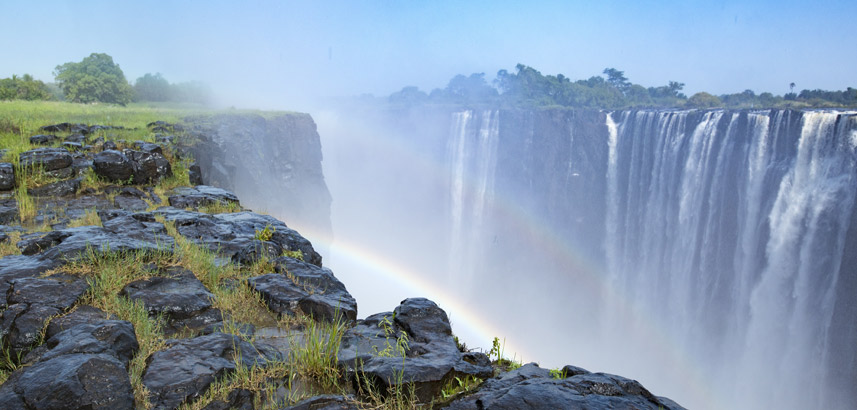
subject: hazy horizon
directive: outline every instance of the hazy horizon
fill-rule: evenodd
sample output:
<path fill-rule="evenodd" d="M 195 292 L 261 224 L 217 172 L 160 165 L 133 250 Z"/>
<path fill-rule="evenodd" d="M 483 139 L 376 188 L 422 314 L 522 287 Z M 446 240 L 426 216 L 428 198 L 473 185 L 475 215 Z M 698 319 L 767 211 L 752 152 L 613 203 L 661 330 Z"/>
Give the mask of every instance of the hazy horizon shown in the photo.
<path fill-rule="evenodd" d="M 512 71 L 518 62 L 536 68 L 544 74 L 562 74 L 575 80 L 599 75 L 606 66 L 622 70 L 631 82 L 654 87 L 673 81 L 684 82 L 687 96 L 702 90 L 715 94 L 736 93 L 748 89 L 781 95 L 789 91 L 789 83 L 796 82 L 796 89 L 840 90 L 857 85 L 857 54 L 838 49 L 857 12 L 857 3 L 841 1 L 817 2 L 809 6 L 799 2 L 623 2 L 619 1 L 598 3 L 547 1 L 523 4 L 512 2 L 351 2 L 180 2 L 118 3 L 102 1 L 50 1 L 6 4 L 8 20 L 0 30 L 0 43 L 8 56 L 0 67 L 0 78 L 28 74 L 46 82 L 53 81 L 52 71 L 58 64 L 81 60 L 92 52 L 107 53 L 120 65 L 130 83 L 146 73 L 160 73 L 171 82 L 202 81 L 211 85 L 222 104 L 250 108 L 307 109 L 323 99 L 368 94 L 384 97 L 406 86 L 416 86 L 425 91 L 444 87 L 453 75 L 483 72 L 490 81 L 501 68 Z"/>

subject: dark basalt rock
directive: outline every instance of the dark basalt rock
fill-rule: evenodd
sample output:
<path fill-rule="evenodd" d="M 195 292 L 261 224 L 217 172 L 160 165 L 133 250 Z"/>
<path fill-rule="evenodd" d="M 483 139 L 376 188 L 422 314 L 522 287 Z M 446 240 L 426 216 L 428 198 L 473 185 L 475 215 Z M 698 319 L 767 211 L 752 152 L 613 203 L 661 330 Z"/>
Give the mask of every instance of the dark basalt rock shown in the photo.
<path fill-rule="evenodd" d="M 32 352 L 24 359 L 25 363 L 50 360 L 64 355 L 85 353 L 92 354 L 107 354 L 117 359 L 127 368 L 130 361 L 139 348 L 138 342 L 132 325 L 129 321 L 101 319 L 92 323 L 81 323 L 55 334 L 44 344 Z"/>
<path fill-rule="evenodd" d="M 121 152 L 111 149 L 96 154 L 93 159 L 93 169 L 98 176 L 112 182 L 124 182 L 130 180 L 134 174 L 134 167 L 130 160 Z"/>
<path fill-rule="evenodd" d="M 263 258 L 275 258 L 282 254 L 283 250 L 281 246 L 274 242 L 257 240 L 255 239 L 231 258 L 236 262 L 242 265 L 251 265 L 259 260 Z"/>
<path fill-rule="evenodd" d="M 320 395 L 305 399 L 291 406 L 285 408 L 282 410 L 356 410 L 362 408 L 354 404 L 358 401 L 352 396 L 324 395 Z"/>
<path fill-rule="evenodd" d="M 100 213 L 104 227 L 92 226 L 86 226 L 53 231 L 36 240 L 39 249 L 34 254 L 50 268 L 58 266 L 69 260 L 77 259 L 89 248 L 99 251 L 143 251 L 169 251 L 174 243 L 172 237 L 167 234 L 163 224 L 156 222 L 151 213 L 128 214 L 123 211 L 113 211 L 109 219 L 105 220 L 104 213 Z"/>
<path fill-rule="evenodd" d="M 4 337 L 5 343 L 15 355 L 27 352 L 37 340 L 41 331 L 48 320 L 52 317 L 70 308 L 86 291 L 89 287 L 85 280 L 77 277 L 61 275 L 56 275 L 46 278 L 24 277 L 10 280 L 5 300 L 6 310 L 0 313 L 0 336 Z"/>
<path fill-rule="evenodd" d="M 53 142 L 59 138 L 55 135 L 48 135 L 40 134 L 38 135 L 34 135 L 29 138 L 30 143 L 36 145 L 49 145 L 53 143 Z"/>
<path fill-rule="evenodd" d="M 560 379 L 553 378 L 549 370 L 539 368 L 534 362 L 500 376 L 483 382 L 476 391 L 449 404 L 448 409 L 490 409 L 494 410 L 515 409 L 585 409 L 604 408 L 627 409 L 683 409 L 669 399 L 657 397 L 652 394 L 636 381 L 613 375 L 601 373 L 580 373 Z M 573 373 L 583 370 L 575 367 Z"/>
<path fill-rule="evenodd" d="M 202 185 L 204 184 L 201 170 L 200 166 L 194 161 L 188 168 L 189 172 L 189 180 L 190 184 L 195 185 Z"/>
<path fill-rule="evenodd" d="M 142 302 L 151 317 L 163 315 L 167 323 L 165 333 L 169 335 L 185 329 L 198 331 L 214 323 L 223 321 L 219 310 L 212 308 L 211 300 L 214 296 L 190 271 L 180 268 L 171 268 L 163 272 L 164 276 L 159 276 L 144 280 L 135 281 L 124 287 L 120 294 L 132 300 L 138 300 Z"/>
<path fill-rule="evenodd" d="M 113 141 L 104 141 L 101 146 L 101 150 L 103 151 L 112 150 L 117 150 L 118 152 L 118 147 L 116 143 Z"/>
<path fill-rule="evenodd" d="M 74 134 L 66 137 L 64 139 L 65 142 L 75 143 L 81 145 L 85 144 L 86 140 L 86 136 L 82 134 Z"/>
<path fill-rule="evenodd" d="M 12 200 L 7 203 L 0 204 L 0 224 L 7 224 L 15 222 L 19 222 L 19 214 L 16 201 Z"/>
<path fill-rule="evenodd" d="M 348 370 L 349 377 L 353 380 L 364 375 L 382 391 L 399 382 L 413 383 L 419 401 L 428 402 L 438 395 L 445 384 L 456 377 L 474 376 L 481 378 L 492 377 L 493 371 L 486 356 L 480 353 L 461 354 L 450 332 L 449 320 L 445 312 L 429 300 L 422 298 L 411 298 L 404 301 L 393 312 L 378 313 L 360 321 L 343 336 L 339 354 L 339 363 Z M 404 358 L 396 351 L 397 339 L 403 331 L 409 337 L 409 347 Z M 391 353 L 379 356 L 378 352 Z"/>
<path fill-rule="evenodd" d="M 305 261 L 321 267 L 322 258 L 313 248 L 310 242 L 295 231 L 290 229 L 282 222 L 268 215 L 262 215 L 247 211 L 234 213 L 209 214 L 164 207 L 153 212 L 165 217 L 167 221 L 173 221 L 179 234 L 196 243 L 201 244 L 227 258 L 233 258 L 237 254 L 248 247 L 255 239 L 256 231 L 264 230 L 267 225 L 273 232 L 270 241 L 279 245 L 283 250 L 292 251 L 301 251 Z"/>
<path fill-rule="evenodd" d="M 44 126 L 39 129 L 47 132 L 69 132 L 85 134 L 90 134 L 90 127 L 85 124 L 66 123 L 57 124 Z"/>
<path fill-rule="evenodd" d="M 157 144 L 143 141 L 135 141 L 134 145 L 137 150 L 143 152 L 147 153 L 163 155 L 163 151 L 161 146 Z"/>
<path fill-rule="evenodd" d="M 45 337 L 49 339 L 61 332 L 80 324 L 92 324 L 101 322 L 107 320 L 119 320 L 115 316 L 107 313 L 100 309 L 87 305 L 83 305 L 78 307 L 73 311 L 63 316 L 53 319 L 49 324 L 46 330 Z"/>
<path fill-rule="evenodd" d="M 39 148 L 21 153 L 19 157 L 20 163 L 23 167 L 29 167 L 40 166 L 43 171 L 52 171 L 70 167 L 72 164 L 73 159 L 70 153 L 66 150 L 62 148 Z"/>
<path fill-rule="evenodd" d="M 256 365 L 264 366 L 267 361 L 278 358 L 278 353 L 262 344 L 252 345 L 235 336 L 222 333 L 216 333 L 191 339 L 173 340 L 169 347 L 152 355 L 142 380 L 150 393 L 150 400 L 155 409 L 173 409 L 184 403 L 193 401 L 207 390 L 211 383 L 235 369 L 236 354 L 240 354 L 240 361 L 249 367 Z"/>
<path fill-rule="evenodd" d="M 239 204 L 239 200 L 233 193 L 219 188 L 201 185 L 192 188 L 188 187 L 180 187 L 173 190 L 173 194 L 168 197 L 168 201 L 170 206 L 181 209 L 189 208 L 194 209 L 204 206 L 216 204 L 224 204 L 232 203 Z"/>
<path fill-rule="evenodd" d="M 170 163 L 162 154 L 157 153 L 129 150 L 124 150 L 124 154 L 133 163 L 133 182 L 136 184 L 145 184 L 157 182 L 161 179 L 172 175 L 172 171 Z"/>
<path fill-rule="evenodd" d="M 107 354 L 67 354 L 26 367 L 14 372 L 0 388 L 0 407 L 10 409 L 134 409 L 134 397 L 126 367 L 116 358 Z"/>
<path fill-rule="evenodd" d="M 254 410 L 253 402 L 254 400 L 254 393 L 245 389 L 235 389 L 228 394 L 226 401 L 214 401 L 205 406 L 202 410 Z"/>
<path fill-rule="evenodd" d="M 0 191 L 6 191 L 11 190 L 15 188 L 15 177 L 14 168 L 11 163 L 0 163 Z"/>
<path fill-rule="evenodd" d="M 349 322 L 355 322 L 357 314 L 357 305 L 355 300 L 340 281 L 334 277 L 330 270 L 313 265 L 291 258 L 283 257 L 275 261 L 276 270 L 283 273 L 262 275 L 248 279 L 248 283 L 255 291 L 259 292 L 271 310 L 280 314 L 293 315 L 298 308 L 304 313 L 310 315 L 317 320 L 332 321 L 341 318 Z M 286 276 L 286 271 L 292 277 Z"/>
<path fill-rule="evenodd" d="M 129 211 L 145 211 L 148 207 L 148 203 L 142 199 L 147 197 L 146 193 L 134 187 L 126 187 L 121 190 L 118 195 L 114 197 L 114 205 L 121 209 Z"/>
<path fill-rule="evenodd" d="M 69 180 L 64 180 L 52 183 L 39 187 L 29 188 L 28 191 L 29 195 L 36 197 L 62 197 L 75 195 L 80 188 L 81 184 L 81 179 L 71 179 Z M 70 166 L 68 170 L 73 171 Z"/>

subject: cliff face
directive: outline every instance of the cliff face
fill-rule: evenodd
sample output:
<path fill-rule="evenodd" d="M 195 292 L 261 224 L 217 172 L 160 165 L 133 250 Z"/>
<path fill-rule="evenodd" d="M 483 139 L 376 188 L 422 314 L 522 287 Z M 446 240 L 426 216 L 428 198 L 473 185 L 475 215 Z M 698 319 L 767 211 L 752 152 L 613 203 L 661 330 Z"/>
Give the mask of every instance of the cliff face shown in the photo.
<path fill-rule="evenodd" d="M 268 118 L 253 114 L 220 115 L 212 118 L 190 120 L 197 125 L 201 140 L 193 149 L 205 183 L 233 191 L 243 199 L 248 206 L 277 216 L 307 231 L 329 234 L 331 230 L 330 214 L 331 198 L 322 171 L 322 154 L 320 138 L 314 121 L 308 114 L 296 113 L 287 113 Z"/>

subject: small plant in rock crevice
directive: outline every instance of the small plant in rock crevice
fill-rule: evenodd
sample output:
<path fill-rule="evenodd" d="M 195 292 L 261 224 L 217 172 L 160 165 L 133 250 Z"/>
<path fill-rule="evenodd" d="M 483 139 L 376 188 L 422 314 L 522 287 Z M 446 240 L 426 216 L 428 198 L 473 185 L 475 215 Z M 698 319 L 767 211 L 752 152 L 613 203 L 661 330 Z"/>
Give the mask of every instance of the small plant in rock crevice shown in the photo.
<path fill-rule="evenodd" d="M 254 239 L 261 241 L 265 241 L 266 242 L 271 240 L 276 229 L 269 224 L 265 224 L 267 225 L 261 230 L 257 229 L 255 231 Z"/>

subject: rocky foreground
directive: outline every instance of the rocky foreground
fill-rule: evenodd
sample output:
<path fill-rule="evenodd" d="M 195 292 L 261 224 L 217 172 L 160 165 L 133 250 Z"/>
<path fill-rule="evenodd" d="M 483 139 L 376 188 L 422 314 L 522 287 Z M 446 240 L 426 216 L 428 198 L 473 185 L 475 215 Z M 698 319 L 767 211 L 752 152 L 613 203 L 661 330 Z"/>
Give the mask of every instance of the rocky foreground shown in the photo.
<path fill-rule="evenodd" d="M 570 366 L 552 371 L 533 363 L 518 366 L 457 345 L 446 313 L 429 299 L 408 298 L 390 312 L 377 313 L 358 321 L 357 303 L 307 240 L 276 218 L 244 210 L 233 193 L 203 184 L 204 171 L 194 161 L 182 127 L 153 122 L 155 142 L 132 142 L 90 137 L 105 127 L 66 123 L 42 128 L 48 135 L 33 135 L 30 143 L 48 146 L 20 153 L 18 166 L 0 162 L 0 243 L 11 249 L 0 261 L 0 332 L 5 382 L 0 386 L 0 409 L 21 409 L 232 408 L 340 409 L 390 407 L 446 407 L 456 409 L 589 408 L 680 409 L 673 401 L 652 394 L 636 381 Z M 331 362 L 316 369 L 306 359 L 320 334 L 336 343 L 327 352 Z M 20 169 L 34 169 L 49 176 L 49 182 L 15 195 Z M 174 176 L 175 161 L 184 161 L 189 185 L 164 188 L 163 181 Z M 35 202 L 36 214 L 22 217 L 20 200 L 28 196 Z M 248 301 L 230 305 L 225 295 L 237 295 L 244 288 L 249 296 Z M 259 303 L 263 312 L 244 316 L 241 305 Z M 110 261 L 118 261 L 115 278 L 102 275 Z M 208 265 L 190 263 L 193 254 L 212 257 Z M 223 268 L 234 274 L 216 276 Z M 318 334 L 316 324 L 328 329 Z"/>

